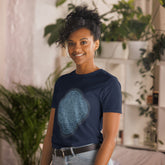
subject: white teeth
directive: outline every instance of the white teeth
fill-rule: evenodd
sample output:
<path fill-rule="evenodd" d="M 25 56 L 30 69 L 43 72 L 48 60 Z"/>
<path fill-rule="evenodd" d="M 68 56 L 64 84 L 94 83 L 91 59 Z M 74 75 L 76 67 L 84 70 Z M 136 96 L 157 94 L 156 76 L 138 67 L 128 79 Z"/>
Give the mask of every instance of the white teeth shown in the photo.
<path fill-rule="evenodd" d="M 76 54 L 78 55 L 74 55 L 77 56 L 82 56 L 84 54 Z"/>

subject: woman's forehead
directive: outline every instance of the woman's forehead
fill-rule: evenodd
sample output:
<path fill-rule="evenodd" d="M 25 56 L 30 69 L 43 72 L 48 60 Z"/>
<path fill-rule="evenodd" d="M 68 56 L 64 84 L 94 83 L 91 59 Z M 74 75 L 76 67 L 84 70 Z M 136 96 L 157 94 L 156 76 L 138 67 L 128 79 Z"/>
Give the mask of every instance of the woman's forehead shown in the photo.
<path fill-rule="evenodd" d="M 93 39 L 93 34 L 92 36 L 91 31 L 85 28 L 80 28 L 82 29 L 79 29 L 73 32 L 69 35 L 68 40 L 78 40 L 89 39 Z"/>

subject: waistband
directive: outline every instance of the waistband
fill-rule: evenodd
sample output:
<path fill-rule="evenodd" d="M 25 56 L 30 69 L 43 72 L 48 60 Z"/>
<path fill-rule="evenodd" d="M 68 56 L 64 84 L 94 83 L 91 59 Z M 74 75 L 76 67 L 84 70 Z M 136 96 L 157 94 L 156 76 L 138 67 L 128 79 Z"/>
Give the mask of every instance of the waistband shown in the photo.
<path fill-rule="evenodd" d="M 73 155 L 89 151 L 97 149 L 99 149 L 101 144 L 89 144 L 89 145 L 78 147 L 71 147 L 64 149 L 66 148 L 57 149 L 53 149 L 53 154 L 57 155 L 55 156 L 63 157 L 71 155 Z"/>

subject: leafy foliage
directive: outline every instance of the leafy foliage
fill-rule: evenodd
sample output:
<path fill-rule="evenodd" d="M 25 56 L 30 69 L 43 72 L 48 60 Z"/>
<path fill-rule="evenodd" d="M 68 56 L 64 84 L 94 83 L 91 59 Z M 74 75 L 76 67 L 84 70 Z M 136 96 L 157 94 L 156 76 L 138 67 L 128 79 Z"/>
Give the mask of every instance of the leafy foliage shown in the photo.
<path fill-rule="evenodd" d="M 4 87 L 0 84 L 0 126 L 1 124 L 0 131 L 0 137 L 9 143 L 16 151 L 20 155 L 21 159 L 23 165 L 32 165 L 39 164 L 40 159 L 37 155 L 37 150 L 41 154 L 40 145 L 43 141 L 47 124 L 49 117 L 52 99 L 53 90 L 54 84 L 62 73 L 71 66 L 71 62 L 68 62 L 64 68 L 55 70 L 55 72 L 51 74 L 48 78 L 46 82 L 46 87 L 45 89 L 28 85 L 28 86 L 17 84 L 15 85 L 15 89 L 9 90 Z"/>
<path fill-rule="evenodd" d="M 48 42 L 49 46 L 56 42 L 59 38 L 60 35 L 59 32 L 60 29 L 63 28 L 65 20 L 60 18 L 61 19 L 57 19 L 56 24 L 51 24 L 45 27 L 44 32 L 44 37 L 48 35 L 49 34 Z"/>
<path fill-rule="evenodd" d="M 49 46 L 50 46 L 56 42 L 59 38 L 60 34 L 59 32 L 64 26 L 65 20 L 64 18 L 60 18 L 58 19 L 57 19 L 56 23 L 48 25 L 44 28 L 44 37 L 48 36 L 48 42 Z M 68 11 L 71 11 L 75 9 L 75 5 L 71 3 L 69 3 L 68 6 Z M 60 1 L 60 0 L 56 2 L 56 6 L 60 6 L 60 5 L 64 3 L 66 1 Z M 58 2 L 58 5 L 57 4 Z"/>
<path fill-rule="evenodd" d="M 49 90 L 53 91 L 53 88 L 55 83 L 61 74 L 68 68 L 72 66 L 73 62 L 71 61 L 72 62 L 68 62 L 62 69 L 58 68 L 52 73 L 49 75 L 46 81 L 46 85 Z"/>
<path fill-rule="evenodd" d="M 155 63 L 156 61 L 160 61 L 162 55 L 163 56 L 164 56 L 165 44 L 165 34 L 161 33 L 163 34 L 156 34 L 155 36 L 155 40 L 153 44 L 152 50 L 148 52 L 147 51 L 146 49 L 141 49 L 141 57 L 139 61 L 138 62 L 138 67 L 141 63 L 143 67 L 140 71 L 141 73 L 149 71 Z"/>
<path fill-rule="evenodd" d="M 42 141 L 44 137 L 44 133 L 49 116 L 51 100 L 51 92 L 45 89 L 38 88 L 31 86 L 26 86 L 17 84 L 16 89 L 12 91 L 8 90 L 2 86 L 0 86 L 0 106 L 1 110 L 0 117 L 0 125 L 3 125 L 0 129 L 1 134 L 0 138 L 5 139 L 8 143 L 12 145 L 14 143 L 16 147 L 16 150 L 22 159 L 22 164 L 27 165 L 31 165 L 35 164 L 37 159 L 35 153 L 37 152 L 39 145 Z"/>
<path fill-rule="evenodd" d="M 164 7 L 165 7 L 165 0 L 159 0 L 161 5 Z"/>
<path fill-rule="evenodd" d="M 145 83 L 145 79 L 148 75 L 149 76 L 154 80 L 155 78 L 153 73 L 157 61 L 160 61 L 160 58 L 163 54 L 164 56 L 165 44 L 165 35 L 163 34 L 155 34 L 155 40 L 153 44 L 152 50 L 148 52 L 146 49 L 141 49 L 141 55 L 140 59 L 137 63 L 138 67 L 139 67 L 139 71 L 141 75 L 143 80 L 142 81 L 138 81 L 135 83 L 139 85 L 139 93 L 138 91 L 139 98 L 135 101 L 137 101 L 137 103 L 141 105 L 139 109 L 139 115 L 143 115 L 147 117 L 150 117 L 151 120 L 149 124 L 154 128 L 156 129 L 157 121 L 157 111 L 153 105 L 142 106 L 142 102 L 145 101 L 148 94 L 149 93 L 153 92 L 154 87 L 152 86 L 150 87 L 150 91 L 148 91 L 146 85 L 143 83 Z M 163 142 L 162 141 L 158 139 L 159 144 L 163 144 Z"/>
<path fill-rule="evenodd" d="M 135 8 L 134 5 L 134 0 L 132 0 L 124 1 L 126 0 L 122 0 L 117 3 L 119 4 L 114 4 L 112 9 L 111 12 L 113 12 L 117 13 L 118 17 L 119 24 L 121 27 L 122 31 L 121 35 L 122 33 L 123 38 L 127 39 L 128 40 L 146 40 L 150 38 L 152 33 L 153 31 L 154 33 L 154 29 L 151 22 L 151 15 L 144 15 L 141 8 L 139 7 Z"/>
<path fill-rule="evenodd" d="M 119 24 L 119 21 L 115 20 L 116 21 L 113 21 L 107 25 L 103 23 L 102 22 L 101 31 L 103 32 L 101 38 L 102 41 L 108 41 L 106 42 L 111 41 L 123 41 L 124 39 L 122 35 L 123 30 Z"/>
<path fill-rule="evenodd" d="M 107 12 L 100 15 L 101 21 L 102 21 L 101 32 L 102 32 L 101 36 L 101 40 L 104 41 L 123 41 L 123 48 L 125 49 L 126 45 L 124 41 L 124 40 L 128 39 L 129 40 L 134 40 L 149 39 L 151 34 L 154 30 L 154 29 L 151 23 L 151 16 L 149 15 L 144 15 L 141 8 L 140 7 L 136 8 L 134 6 L 134 0 L 130 0 L 126 1 L 127 0 L 122 0 L 115 4 L 113 5 L 112 9 Z M 47 25 L 44 30 L 44 37 L 48 36 L 48 42 L 49 46 L 56 42 L 58 40 L 59 36 L 59 30 L 64 27 L 64 22 L 65 22 L 64 18 L 60 18 L 53 24 Z M 107 17 L 107 16 L 112 13 L 116 13 L 118 17 L 118 19 L 113 20 Z M 73 11 L 76 7 L 73 3 L 69 3 L 68 6 L 68 11 Z M 61 5 L 67 1 L 65 0 L 57 0 L 56 3 L 56 7 L 60 6 Z M 96 8 L 96 4 L 92 0 L 93 7 Z M 101 52 L 101 48 L 99 51 Z"/>

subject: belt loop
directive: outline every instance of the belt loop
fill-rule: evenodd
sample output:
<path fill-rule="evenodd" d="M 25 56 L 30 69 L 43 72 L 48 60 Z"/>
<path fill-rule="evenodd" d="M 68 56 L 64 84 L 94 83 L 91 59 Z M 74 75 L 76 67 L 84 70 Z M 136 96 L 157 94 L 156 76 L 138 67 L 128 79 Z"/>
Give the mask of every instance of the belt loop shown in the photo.
<path fill-rule="evenodd" d="M 55 147 L 54 152 L 55 158 L 56 156 L 56 149 Z"/>
<path fill-rule="evenodd" d="M 70 149 L 73 156 L 75 156 L 75 154 L 73 150 L 73 147 L 70 148 Z"/>
<path fill-rule="evenodd" d="M 60 149 L 62 153 L 62 157 L 64 158 L 65 156 L 64 149 L 62 148 Z"/>

